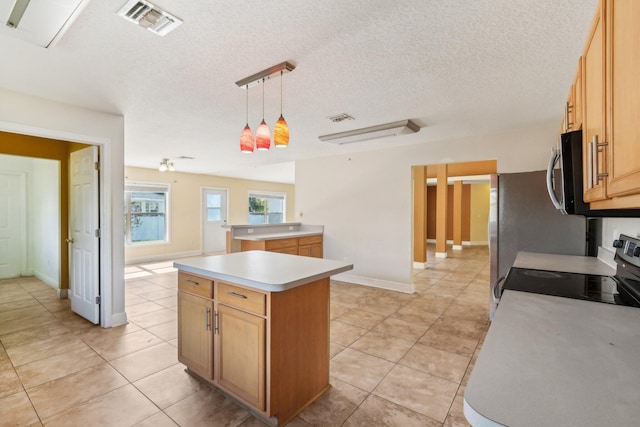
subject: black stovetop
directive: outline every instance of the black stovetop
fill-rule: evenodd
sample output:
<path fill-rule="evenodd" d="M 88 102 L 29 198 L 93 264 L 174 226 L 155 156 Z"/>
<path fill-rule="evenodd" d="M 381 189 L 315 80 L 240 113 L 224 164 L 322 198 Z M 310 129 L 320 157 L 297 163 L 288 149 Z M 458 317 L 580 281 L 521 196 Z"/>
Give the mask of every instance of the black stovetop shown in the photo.
<path fill-rule="evenodd" d="M 541 270 L 512 267 L 509 271 L 504 283 L 503 289 L 507 289 L 569 298 L 619 305 L 640 307 L 640 303 L 626 292 L 619 280 L 615 277 Z"/>

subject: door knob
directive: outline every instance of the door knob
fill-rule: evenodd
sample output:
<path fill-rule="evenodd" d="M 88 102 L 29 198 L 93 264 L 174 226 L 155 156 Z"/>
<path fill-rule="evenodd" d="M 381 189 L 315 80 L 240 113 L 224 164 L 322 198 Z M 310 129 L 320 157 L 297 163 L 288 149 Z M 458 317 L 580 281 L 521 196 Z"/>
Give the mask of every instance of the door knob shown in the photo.
<path fill-rule="evenodd" d="M 68 243 L 74 243 L 74 239 L 72 238 L 68 238 L 64 240 Z"/>

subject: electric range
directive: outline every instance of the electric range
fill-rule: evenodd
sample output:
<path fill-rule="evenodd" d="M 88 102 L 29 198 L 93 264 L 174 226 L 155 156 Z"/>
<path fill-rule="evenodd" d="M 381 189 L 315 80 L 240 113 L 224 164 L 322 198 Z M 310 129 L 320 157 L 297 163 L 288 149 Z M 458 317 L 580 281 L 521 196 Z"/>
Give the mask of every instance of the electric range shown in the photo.
<path fill-rule="evenodd" d="M 640 307 L 640 239 L 621 234 L 619 238 L 613 244 L 616 249 L 614 259 L 616 263 L 616 275 L 608 276 L 541 270 L 513 267 L 509 271 L 503 285 L 502 290 L 507 289 L 597 302 L 618 305 Z"/>

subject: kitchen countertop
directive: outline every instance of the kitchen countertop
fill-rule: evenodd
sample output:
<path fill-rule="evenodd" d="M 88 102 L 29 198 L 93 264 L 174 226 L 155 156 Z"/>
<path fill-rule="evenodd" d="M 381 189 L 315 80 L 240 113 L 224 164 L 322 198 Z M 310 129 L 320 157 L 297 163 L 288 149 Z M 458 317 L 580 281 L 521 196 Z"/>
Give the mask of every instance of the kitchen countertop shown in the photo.
<path fill-rule="evenodd" d="M 220 255 L 191 258 L 175 261 L 173 266 L 180 270 L 204 276 L 217 280 L 221 280 L 266 291 L 277 292 L 282 291 L 352 269 L 354 265 L 340 261 L 263 251 L 246 251 Z"/>
<path fill-rule="evenodd" d="M 638 369 L 640 310 L 636 308 L 530 293 L 505 290 L 464 393 L 464 414 L 474 427 L 485 426 L 537 427 L 542 426 L 626 426 L 637 425 L 640 415 L 640 369 Z"/>
<path fill-rule="evenodd" d="M 595 257 L 564 255 L 540 253 L 519 251 L 512 267 L 573 273 L 582 273 L 587 274 L 611 276 L 615 275 L 616 270 L 601 260 Z"/>

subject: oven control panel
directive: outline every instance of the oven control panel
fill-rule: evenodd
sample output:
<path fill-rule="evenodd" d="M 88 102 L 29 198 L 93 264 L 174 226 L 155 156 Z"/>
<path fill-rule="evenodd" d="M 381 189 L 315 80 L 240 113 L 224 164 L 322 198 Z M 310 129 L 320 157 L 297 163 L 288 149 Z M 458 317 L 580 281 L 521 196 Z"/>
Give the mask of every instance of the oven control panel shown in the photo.
<path fill-rule="evenodd" d="M 619 261 L 626 262 L 640 268 L 640 238 L 636 238 L 621 234 L 619 239 L 614 240 L 613 245 L 616 250 L 616 259 Z"/>

